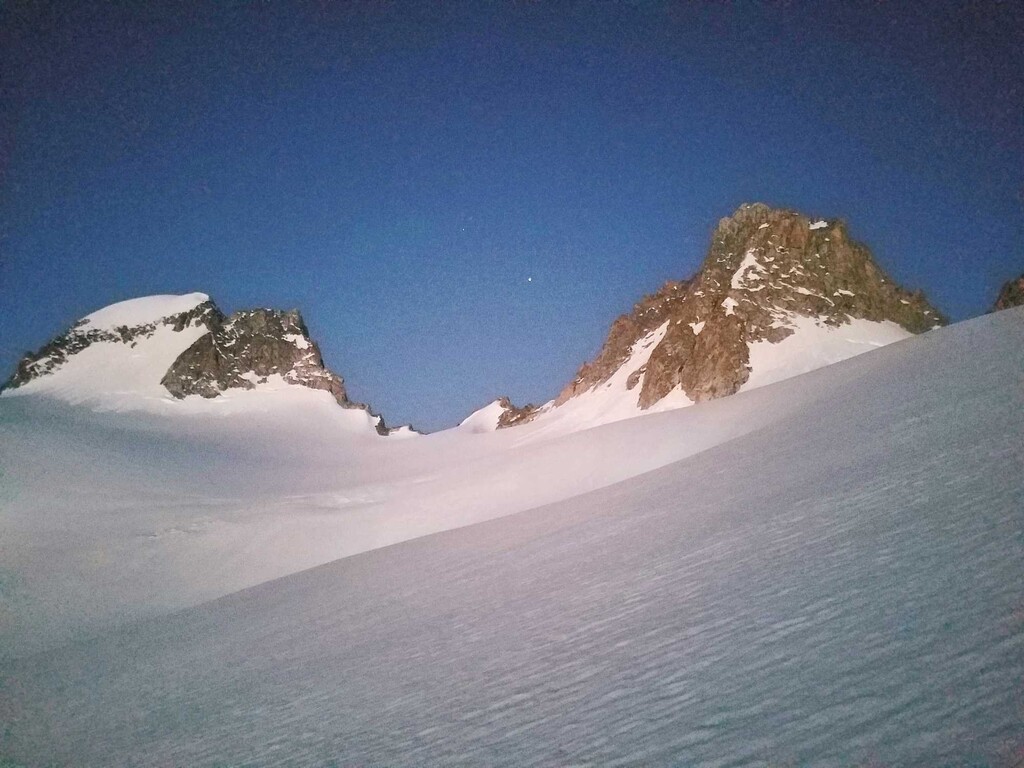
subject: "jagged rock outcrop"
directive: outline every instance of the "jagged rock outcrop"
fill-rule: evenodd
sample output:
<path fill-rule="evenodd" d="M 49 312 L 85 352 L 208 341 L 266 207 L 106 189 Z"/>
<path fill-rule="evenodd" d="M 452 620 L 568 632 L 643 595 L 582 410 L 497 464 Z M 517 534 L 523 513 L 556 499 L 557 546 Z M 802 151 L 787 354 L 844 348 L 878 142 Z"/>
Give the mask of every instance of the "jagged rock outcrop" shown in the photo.
<path fill-rule="evenodd" d="M 649 360 L 639 403 L 643 409 L 660 400 L 678 384 L 694 402 L 734 394 L 747 379 L 749 343 L 760 341 L 780 342 L 791 334 L 790 319 L 793 315 L 811 316 L 836 327 L 854 318 L 876 321 L 891 321 L 916 334 L 946 322 L 939 312 L 929 305 L 922 294 L 901 290 L 876 264 L 867 248 L 849 238 L 844 221 L 813 221 L 797 213 L 756 204 L 742 207 L 734 216 L 721 220 L 713 235 L 711 248 L 702 268 L 673 308 L 678 321 L 669 323 L 665 337 Z M 690 325 L 704 323 L 698 332 Z"/>
<path fill-rule="evenodd" d="M 498 428 L 502 428 L 512 426 L 530 420 L 539 407 L 534 404 L 528 404 L 522 407 L 518 407 L 513 404 L 507 396 L 503 396 L 496 401 L 502 410 L 497 423 Z"/>
<path fill-rule="evenodd" d="M 279 375 L 287 382 L 330 392 L 341 406 L 353 405 L 347 398 L 342 379 L 325 367 L 318 347 L 311 337 L 298 310 L 284 311 L 268 309 L 241 310 L 226 318 L 219 312 L 212 319 L 210 333 L 201 337 L 178 357 L 160 382 L 177 398 L 197 394 L 204 397 L 215 397 L 228 388 L 253 389 L 257 384 L 266 382 L 270 376 Z"/>
<path fill-rule="evenodd" d="M 1015 279 L 1008 280 L 1002 287 L 995 303 L 991 311 L 996 311 L 1024 305 L 1024 273 Z"/>
<path fill-rule="evenodd" d="M 234 388 L 251 389 L 268 382 L 270 377 L 279 376 L 287 383 L 330 392 L 341 407 L 364 409 L 375 417 L 377 431 L 384 436 L 390 432 L 382 417 L 372 413 L 367 405 L 349 400 L 341 377 L 325 367 L 318 345 L 310 337 L 308 330 L 298 310 L 251 309 L 238 311 L 227 317 L 218 312 L 211 320 L 211 332 L 201 337 L 178 357 L 161 380 L 161 384 L 174 396 L 180 398 L 193 394 L 208 398 L 216 397 L 226 390 Z"/>
<path fill-rule="evenodd" d="M 545 410 L 559 407 L 605 383 L 636 353 L 638 342 L 646 338 L 654 347 L 644 365 L 631 372 L 625 387 L 639 390 L 635 403 L 646 410 L 679 389 L 694 403 L 736 393 L 750 376 L 749 349 L 754 342 L 780 343 L 794 332 L 796 318 L 809 317 L 826 326 L 839 327 L 853 319 L 894 322 L 911 333 L 919 333 L 947 322 L 920 292 L 908 292 L 897 285 L 878 267 L 867 248 L 851 239 L 843 220 L 813 220 L 799 213 L 758 204 L 742 205 L 733 216 L 721 219 L 713 234 L 710 250 L 700 270 L 689 281 L 671 281 L 636 304 L 633 311 L 616 319 L 597 358 L 582 365 L 575 378 L 548 407 L 515 409 L 512 405 L 499 422 L 501 427 L 528 422 Z"/>

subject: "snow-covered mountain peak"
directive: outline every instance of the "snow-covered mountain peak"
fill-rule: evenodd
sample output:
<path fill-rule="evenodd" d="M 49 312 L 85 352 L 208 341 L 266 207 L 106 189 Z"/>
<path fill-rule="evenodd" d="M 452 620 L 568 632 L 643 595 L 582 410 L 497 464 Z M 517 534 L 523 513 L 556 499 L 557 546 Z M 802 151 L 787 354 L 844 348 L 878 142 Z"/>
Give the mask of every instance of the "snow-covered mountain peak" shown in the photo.
<path fill-rule="evenodd" d="M 139 298 L 117 303 L 89 314 L 34 353 L 27 354 L 19 363 L 17 370 L 4 386 L 5 394 L 14 392 L 46 394 L 74 402 L 113 400 L 122 405 L 133 399 L 143 402 L 166 397 L 167 393 L 160 385 L 160 377 L 180 353 L 208 331 L 221 313 L 204 293 L 180 295 L 164 295 Z"/>
<path fill-rule="evenodd" d="M 155 410 L 162 414 L 227 413 L 272 407 L 294 409 L 306 401 L 314 408 L 325 406 L 365 411 L 365 417 L 353 417 L 356 430 L 367 426 L 381 434 L 390 433 L 383 420 L 362 404 L 349 401 L 342 378 L 327 368 L 298 310 L 245 309 L 226 316 L 204 293 L 144 297 L 120 302 L 89 314 L 37 352 L 26 355 L 5 387 L 6 394 L 41 394 L 76 403 L 88 403 L 105 410 Z M 258 393 L 256 399 L 232 397 L 232 402 L 212 411 L 198 401 L 219 398 L 231 391 Z M 331 395 L 324 404 L 313 391 Z"/>

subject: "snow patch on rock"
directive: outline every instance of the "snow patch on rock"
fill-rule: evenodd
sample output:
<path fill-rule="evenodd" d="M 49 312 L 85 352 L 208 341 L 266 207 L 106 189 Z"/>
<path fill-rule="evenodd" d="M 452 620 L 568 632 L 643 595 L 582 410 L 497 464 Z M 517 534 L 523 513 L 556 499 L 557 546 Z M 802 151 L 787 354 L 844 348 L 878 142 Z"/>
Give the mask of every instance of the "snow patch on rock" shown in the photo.
<path fill-rule="evenodd" d="M 285 340 L 290 342 L 295 345 L 298 349 L 303 350 L 308 349 L 310 345 L 309 341 L 303 336 L 299 334 L 286 334 L 284 337 Z"/>
<path fill-rule="evenodd" d="M 754 249 L 746 252 L 740 265 L 732 277 L 731 282 L 731 288 L 737 290 L 749 287 L 749 283 L 758 281 L 762 279 L 765 273 L 765 268 L 758 262 Z"/>

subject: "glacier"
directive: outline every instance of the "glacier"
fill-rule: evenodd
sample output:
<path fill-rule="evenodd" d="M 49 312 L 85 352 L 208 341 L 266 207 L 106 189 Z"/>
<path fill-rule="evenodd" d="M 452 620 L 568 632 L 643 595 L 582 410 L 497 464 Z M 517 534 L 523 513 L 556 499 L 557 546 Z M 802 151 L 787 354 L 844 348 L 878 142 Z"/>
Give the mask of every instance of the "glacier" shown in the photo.
<path fill-rule="evenodd" d="M 1024 401 L 1024 310 L 1007 310 L 885 346 L 812 372 L 715 401 L 554 436 L 531 424 L 484 434 L 460 429 L 394 442 L 354 425 L 331 424 L 323 392 L 291 392 L 288 407 L 240 404 L 215 417 L 178 419 L 161 413 L 104 413 L 31 395 L 0 400 L 0 755 L 25 766 L 290 765 L 1018 765 L 1024 756 Z"/>

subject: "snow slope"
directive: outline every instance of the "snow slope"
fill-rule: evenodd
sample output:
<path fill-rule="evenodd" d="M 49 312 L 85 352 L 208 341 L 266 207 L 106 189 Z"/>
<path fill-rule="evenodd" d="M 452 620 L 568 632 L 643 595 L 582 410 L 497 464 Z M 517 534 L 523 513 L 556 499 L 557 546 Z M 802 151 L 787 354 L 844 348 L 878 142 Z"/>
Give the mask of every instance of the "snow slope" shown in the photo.
<path fill-rule="evenodd" d="M 794 332 L 780 342 L 758 341 L 749 345 L 750 375 L 741 392 L 770 384 L 820 368 L 908 338 L 914 335 L 892 321 L 878 322 L 855 318 L 837 327 L 830 326 L 814 318 L 791 314 L 784 321 Z"/>
<path fill-rule="evenodd" d="M 6 496 L 0 498 L 0 573 L 11 586 L 0 605 L 0 657 L 50 645 L 110 624 L 192 605 L 255 584 L 365 550 L 547 504 L 623 480 L 771 423 L 788 406 L 754 407 L 730 398 L 697 410 L 685 423 L 656 415 L 611 424 L 596 430 L 551 437 L 535 426 L 478 434 L 456 429 L 411 440 L 380 440 L 368 425 L 366 412 L 338 408 L 328 394 L 285 385 L 270 392 L 236 392 L 209 402 L 195 398 L 194 412 L 100 413 L 38 397 L 0 398 L 0 468 L 8 482 Z M 193 418 L 200 408 L 215 418 Z"/>
<path fill-rule="evenodd" d="M 176 358 L 209 330 L 201 320 L 194 320 L 180 330 L 162 323 L 163 319 L 189 311 L 210 299 L 206 294 L 193 293 L 182 295 L 160 295 L 138 298 L 113 304 L 90 314 L 78 321 L 68 332 L 67 336 L 85 338 L 91 332 L 108 332 L 111 338 L 96 340 L 71 355 L 50 372 L 2 393 L 4 398 L 38 395 L 108 411 L 148 410 L 166 408 L 174 400 L 159 382 Z M 122 341 L 116 332 L 120 327 L 139 332 L 129 341 Z M 33 364 L 45 367 L 51 362 L 47 356 Z"/>
<path fill-rule="evenodd" d="M 911 337 L 911 333 L 891 321 L 879 322 L 855 318 L 837 327 L 827 325 L 819 319 L 779 310 L 776 322 L 792 329 L 792 334 L 779 342 L 760 341 L 749 344 L 750 377 L 740 390 L 746 391 L 787 379 Z M 553 399 L 542 406 L 533 420 L 514 427 L 533 436 L 555 437 L 634 417 L 692 406 L 693 402 L 679 387 L 644 411 L 638 403 L 643 383 L 643 367 L 665 335 L 669 320 L 662 326 L 636 342 L 625 361 L 608 380 L 558 406 Z M 502 409 L 497 400 L 470 415 L 460 426 L 463 430 L 478 432 L 497 429 Z M 758 261 L 748 254 L 733 279 L 734 283 L 757 279 Z M 689 324 L 696 336 L 703 330 L 704 322 Z"/>
<path fill-rule="evenodd" d="M 608 379 L 590 390 L 577 395 L 560 405 L 552 400 L 540 406 L 538 413 L 531 421 L 515 426 L 522 439 L 528 435 L 530 439 L 559 437 L 595 427 L 647 414 L 685 407 L 694 403 L 680 390 L 672 392 L 648 410 L 642 410 L 638 403 L 644 376 L 642 369 L 648 361 L 653 351 L 664 338 L 668 326 L 667 322 L 633 344 L 626 359 Z M 500 417 L 505 410 L 497 399 L 474 412 L 456 427 L 461 431 L 480 432 L 497 430 Z"/>
<path fill-rule="evenodd" d="M 498 428 L 499 420 L 505 409 L 499 400 L 494 400 L 476 411 L 459 423 L 456 429 L 463 432 L 478 433 L 491 432 Z"/>
<path fill-rule="evenodd" d="M 790 387 L 801 395 L 781 399 L 771 392 L 709 403 L 684 415 L 649 415 L 582 432 L 571 419 L 535 423 L 487 434 L 466 434 L 462 428 L 409 441 L 379 441 L 366 412 L 338 408 L 328 394 L 283 384 L 254 391 L 232 391 L 217 399 L 164 400 L 166 408 L 145 413 L 96 414 L 87 408 L 63 407 L 48 398 L 0 398 L 0 464 L 8 489 L 0 501 L 0 575 L 10 586 L 0 603 L 0 656 L 21 654 L 123 621 L 181 608 L 348 555 L 555 502 L 641 474 L 771 424 L 829 391 L 809 380 Z"/>
<path fill-rule="evenodd" d="M 557 503 L 349 557 L 187 610 L 1 664 L 0 753 L 27 764 L 122 765 L 570 765 L 1018 765 L 1023 754 L 1024 560 L 1020 555 L 1024 412 L 1019 381 L 1024 362 L 1024 309 L 954 325 L 794 379 L 691 408 L 620 422 L 557 440 L 513 443 L 516 430 L 481 435 L 456 433 L 394 443 L 390 469 L 373 456 L 369 467 L 345 465 L 356 455 L 334 457 L 341 470 L 330 480 L 300 471 L 306 458 L 277 449 L 278 471 L 314 494 L 277 513 L 280 533 L 317 497 L 316 485 L 376 477 L 409 504 L 442 478 L 433 473 L 472 444 L 479 460 L 419 515 L 453 516 L 455 525 L 491 516 L 492 509 L 554 476 L 570 476 L 579 490 Z M 136 437 L 136 456 L 153 458 L 152 494 L 173 493 L 198 446 L 215 443 L 209 435 L 190 435 L 176 456 L 158 431 Z M 221 505 L 205 486 L 208 477 L 249 467 L 248 479 L 272 488 L 261 451 L 225 451 L 228 440 L 195 478 L 193 504 Z M 483 496 L 467 489 L 497 456 L 511 466 L 521 461 L 519 487 L 497 486 Z M 612 485 L 589 479 L 575 455 L 589 445 L 607 468 L 628 464 Z M 336 503 L 372 503 L 399 528 L 414 523 L 363 488 Z M 124 447 L 108 435 L 95 458 L 103 466 Z M 122 466 L 103 483 L 121 482 L 134 495 L 134 480 Z M 5 429 L 42 420 L 5 412 Z M 278 542 L 265 541 L 245 556 L 264 557 Z M 152 515 L 153 498 L 125 500 Z M 97 435 L 92 422 L 66 432 Z M 185 530 L 167 537 L 205 537 Z"/>

